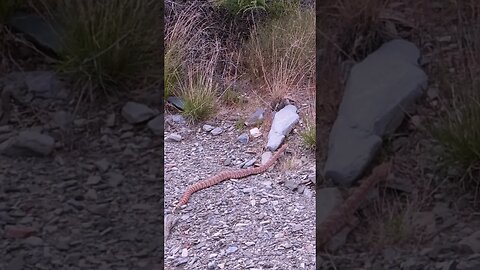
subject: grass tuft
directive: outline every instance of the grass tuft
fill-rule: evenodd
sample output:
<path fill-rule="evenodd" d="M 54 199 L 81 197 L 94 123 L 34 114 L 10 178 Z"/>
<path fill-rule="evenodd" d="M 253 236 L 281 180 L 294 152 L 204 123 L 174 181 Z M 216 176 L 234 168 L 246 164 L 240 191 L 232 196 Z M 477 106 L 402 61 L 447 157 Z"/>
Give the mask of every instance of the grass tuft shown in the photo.
<path fill-rule="evenodd" d="M 152 0 L 139 1 L 117 0 L 105 1 L 83 0 L 51 0 L 43 2 L 61 29 L 62 43 L 61 60 L 57 67 L 62 72 L 72 75 L 78 85 L 86 86 L 91 99 L 97 90 L 103 90 L 103 94 L 111 94 L 137 83 L 152 79 L 158 80 L 160 57 L 162 57 L 159 50 L 162 34 L 162 19 L 163 3 Z"/>
<path fill-rule="evenodd" d="M 219 91 L 219 86 L 215 79 L 215 69 L 218 63 L 218 59 L 220 51 L 216 49 L 218 44 L 218 41 L 213 43 L 211 52 L 205 52 L 205 58 L 202 62 L 191 63 L 187 68 L 187 74 L 186 78 L 179 82 L 179 94 L 184 100 L 185 107 L 184 108 L 183 114 L 192 121 L 197 121 L 204 120 L 211 116 L 216 110 L 217 95 Z"/>
<path fill-rule="evenodd" d="M 311 149 L 315 149 L 316 147 L 316 128 L 315 124 L 312 124 L 308 121 L 307 120 L 305 130 L 300 134 L 304 143 L 307 148 Z"/>

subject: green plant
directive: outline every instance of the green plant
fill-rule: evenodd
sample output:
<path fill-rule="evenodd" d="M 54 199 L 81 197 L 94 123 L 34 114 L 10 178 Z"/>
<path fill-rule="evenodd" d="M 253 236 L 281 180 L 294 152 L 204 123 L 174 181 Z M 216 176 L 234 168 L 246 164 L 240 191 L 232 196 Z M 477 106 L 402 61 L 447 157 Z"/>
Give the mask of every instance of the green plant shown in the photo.
<path fill-rule="evenodd" d="M 312 149 L 316 148 L 316 129 L 315 125 L 312 125 L 308 123 L 306 126 L 306 128 L 301 134 L 302 139 L 307 148 L 311 148 Z"/>
<path fill-rule="evenodd" d="M 439 142 L 443 147 L 445 151 L 445 158 L 446 162 L 456 164 L 466 168 L 478 167 L 480 164 L 480 100 L 479 96 L 456 96 L 457 101 L 452 105 L 452 109 L 443 119 L 442 123 L 432 129 L 432 134 Z"/>
<path fill-rule="evenodd" d="M 208 119 L 207 118 L 214 113 L 215 108 L 216 96 L 215 98 L 216 87 L 207 77 L 199 74 L 189 77 L 186 84 L 181 87 L 181 96 L 184 100 L 184 109 L 183 114 L 191 120 L 195 121 Z"/>
<path fill-rule="evenodd" d="M 161 43 L 162 19 L 163 3 L 153 0 L 138 1 L 120 0 L 99 1 L 91 0 L 57 0 L 55 1 L 43 1 L 52 17 L 60 26 L 62 30 L 61 34 L 63 45 L 60 55 L 61 59 L 57 66 L 60 71 L 72 75 L 78 85 L 82 85 L 92 98 L 95 90 L 102 90 L 106 94 L 125 89 L 133 84 L 158 81 L 160 70 L 159 64 L 161 55 L 159 49 Z"/>
<path fill-rule="evenodd" d="M 184 109 L 183 114 L 192 121 L 205 120 L 214 113 L 216 109 L 217 95 L 219 88 L 214 78 L 215 74 L 215 70 L 217 63 L 220 51 L 216 49 L 219 46 L 218 42 L 213 42 L 207 46 L 215 49 L 208 51 L 204 51 L 203 54 L 204 59 L 198 62 L 189 63 L 187 67 L 186 78 L 180 81 L 179 82 L 179 93 L 184 101 Z"/>
<path fill-rule="evenodd" d="M 243 118 L 239 118 L 235 123 L 235 125 L 234 125 L 236 129 L 240 131 L 245 130 L 246 126 L 245 125 L 245 119 Z"/>
<path fill-rule="evenodd" d="M 291 14 L 286 18 L 274 19 L 259 27 L 254 29 L 251 34 L 249 39 L 244 46 L 243 53 L 245 57 L 244 63 L 244 71 L 255 81 L 264 86 L 263 88 L 274 98 L 283 98 L 287 92 L 293 89 L 300 89 L 309 85 L 313 79 L 315 72 L 315 11 L 311 9 L 303 11 L 298 11 Z"/>
<path fill-rule="evenodd" d="M 0 25 L 4 24 L 9 18 L 13 13 L 18 6 L 19 6 L 20 2 L 19 0 L 4 0 L 0 1 Z"/>

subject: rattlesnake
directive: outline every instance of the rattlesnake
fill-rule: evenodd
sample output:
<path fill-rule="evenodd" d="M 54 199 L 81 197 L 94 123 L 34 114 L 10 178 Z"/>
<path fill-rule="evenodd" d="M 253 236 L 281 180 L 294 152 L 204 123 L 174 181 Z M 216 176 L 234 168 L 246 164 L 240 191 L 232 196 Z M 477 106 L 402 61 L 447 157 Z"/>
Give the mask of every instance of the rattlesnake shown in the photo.
<path fill-rule="evenodd" d="M 387 177 L 391 169 L 392 162 L 385 162 L 374 168 L 370 176 L 362 182 L 362 183 L 347 200 L 324 221 L 316 231 L 316 237 L 317 249 L 322 247 L 329 242 L 332 237 L 341 229 L 346 225 L 349 224 L 352 217 L 372 187 L 377 183 Z"/>
<path fill-rule="evenodd" d="M 214 176 L 202 181 L 196 183 L 192 185 L 188 186 L 186 190 L 175 207 L 174 212 L 181 206 L 187 203 L 189 199 L 192 194 L 198 191 L 217 184 L 225 180 L 234 178 L 235 179 L 246 177 L 254 174 L 258 174 L 262 173 L 275 163 L 275 162 L 283 152 L 287 146 L 287 144 L 284 144 L 266 163 L 258 167 L 253 167 L 245 169 L 234 170 L 224 171 L 219 173 Z"/>

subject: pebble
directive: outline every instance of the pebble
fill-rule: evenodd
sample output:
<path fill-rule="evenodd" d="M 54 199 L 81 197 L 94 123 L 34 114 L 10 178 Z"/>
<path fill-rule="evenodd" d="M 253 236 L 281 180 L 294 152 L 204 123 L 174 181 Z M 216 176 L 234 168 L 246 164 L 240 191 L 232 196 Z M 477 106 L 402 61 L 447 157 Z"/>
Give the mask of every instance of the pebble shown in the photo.
<path fill-rule="evenodd" d="M 236 252 L 238 249 L 238 247 L 233 245 L 231 246 L 229 246 L 226 250 L 226 254 L 230 254 Z"/>
<path fill-rule="evenodd" d="M 41 238 L 35 236 L 31 236 L 27 238 L 23 241 L 27 244 L 33 246 L 39 246 L 43 245 L 44 242 L 43 241 Z"/>
<path fill-rule="evenodd" d="M 182 140 L 182 136 L 176 133 L 172 133 L 170 134 L 165 137 L 165 141 L 168 142 L 180 142 Z"/>
<path fill-rule="evenodd" d="M 257 138 L 261 136 L 262 136 L 262 134 L 258 128 L 254 128 L 249 131 L 251 136 L 255 138 Z"/>
<path fill-rule="evenodd" d="M 239 135 L 237 139 L 240 143 L 245 144 L 247 144 L 249 141 L 249 137 L 247 133 L 242 133 L 244 134 Z"/>
<path fill-rule="evenodd" d="M 213 131 L 212 129 L 210 133 L 215 136 L 220 134 L 225 130 L 221 129 L 223 128 L 217 127 L 213 129 Z"/>
<path fill-rule="evenodd" d="M 213 131 L 212 130 L 216 127 L 206 124 L 204 125 L 203 125 L 202 129 L 207 132 Z"/>

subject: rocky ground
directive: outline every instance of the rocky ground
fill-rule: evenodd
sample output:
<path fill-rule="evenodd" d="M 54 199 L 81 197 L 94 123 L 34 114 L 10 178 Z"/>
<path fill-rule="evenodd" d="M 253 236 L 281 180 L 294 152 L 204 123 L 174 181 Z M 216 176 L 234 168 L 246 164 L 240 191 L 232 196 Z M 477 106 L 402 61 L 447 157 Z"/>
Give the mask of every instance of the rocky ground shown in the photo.
<path fill-rule="evenodd" d="M 165 269 L 315 269 L 315 193 L 312 182 L 315 176 L 315 162 L 313 150 L 306 150 L 297 132 L 288 136 L 289 144 L 287 151 L 273 168 L 264 173 L 237 180 L 228 180 L 193 194 L 187 206 L 181 209 L 178 214 L 171 214 L 173 207 L 185 190 L 187 186 L 224 170 L 237 169 L 245 162 L 261 154 L 266 144 L 266 136 L 269 131 L 260 130 L 264 136 L 256 138 L 250 137 L 249 143 L 241 143 L 237 138 L 244 132 L 236 129 L 235 124 L 239 119 L 249 117 L 246 111 L 236 114 L 220 115 L 208 122 L 212 127 L 202 127 L 203 124 L 189 125 L 178 115 L 170 114 L 166 117 L 165 168 L 165 215 L 174 222 L 165 242 Z"/>
<path fill-rule="evenodd" d="M 163 117 L 152 103 L 147 106 L 120 100 L 88 110 L 82 109 L 74 116 L 71 100 L 38 94 L 69 92 L 69 85 L 56 84 L 57 76 L 54 72 L 39 73 L 33 76 L 18 77 L 14 80 L 2 80 L 2 89 L 20 90 L 19 95 L 24 104 L 15 100 L 9 121 L 0 128 L 0 269 L 10 270 L 21 269 L 153 269 L 162 259 L 162 234 L 160 229 L 162 222 L 161 199 L 163 191 L 161 182 L 163 153 L 156 134 L 163 131 L 161 124 Z M 0 76 L 5 79 L 9 73 Z M 158 115 L 155 120 L 149 120 Z"/>

